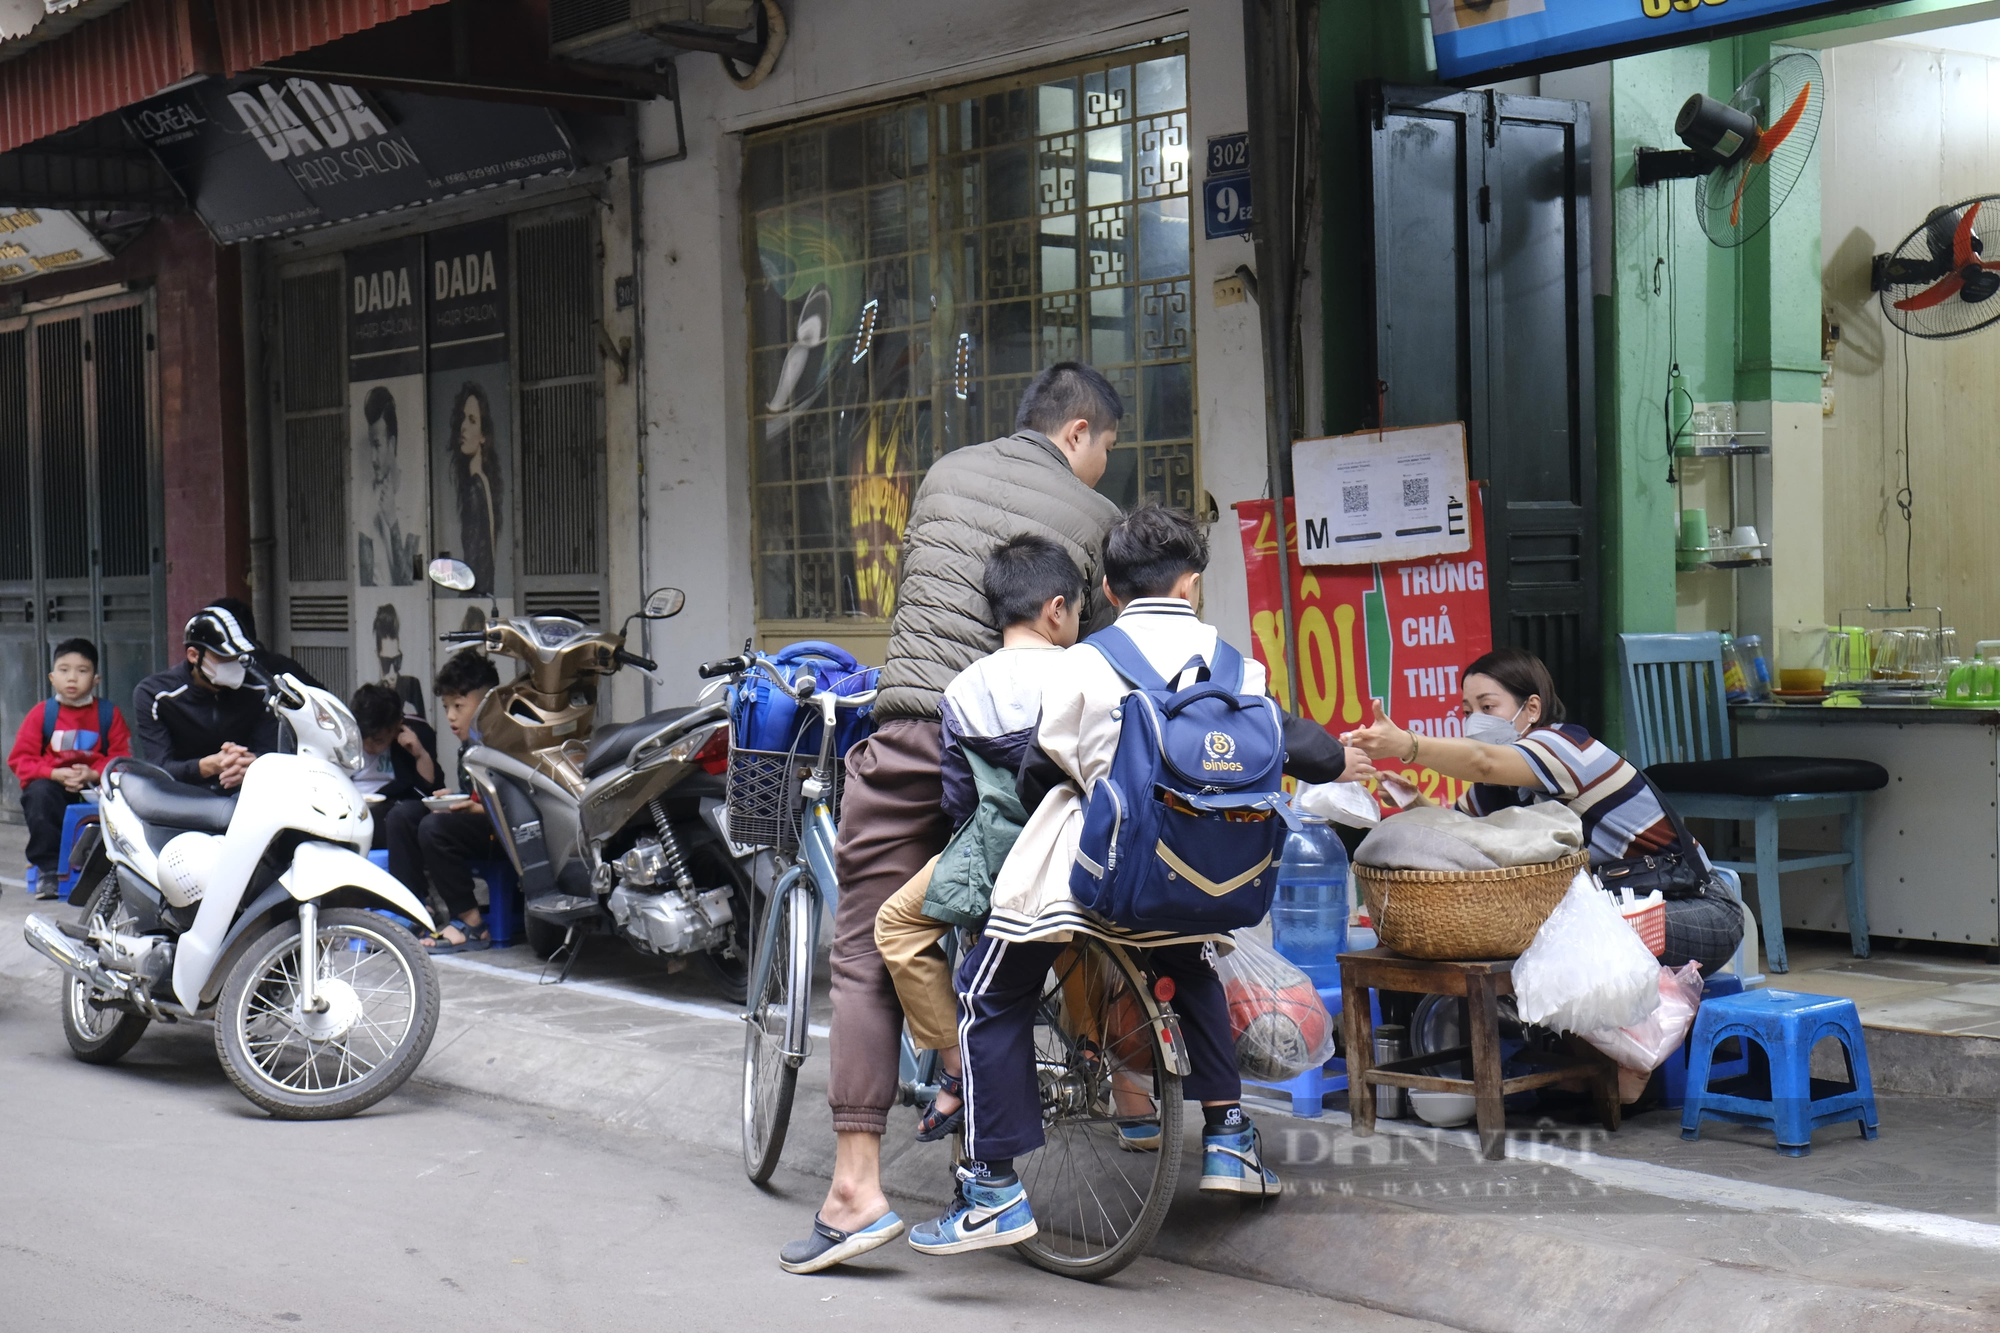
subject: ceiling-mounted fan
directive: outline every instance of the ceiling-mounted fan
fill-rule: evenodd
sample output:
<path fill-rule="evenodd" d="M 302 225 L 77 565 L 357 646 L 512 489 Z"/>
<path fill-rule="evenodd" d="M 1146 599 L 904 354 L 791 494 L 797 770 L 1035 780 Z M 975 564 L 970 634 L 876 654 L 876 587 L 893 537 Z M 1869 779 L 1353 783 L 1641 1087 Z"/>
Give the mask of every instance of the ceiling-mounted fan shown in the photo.
<path fill-rule="evenodd" d="M 1935 339 L 1963 336 L 2000 320 L 2000 263 L 1982 259 L 1988 253 L 2000 254 L 2000 196 L 1984 195 L 1937 208 L 1890 253 L 1874 256 L 1870 288 L 1880 293 L 1885 317 L 1907 335 Z"/>
<path fill-rule="evenodd" d="M 1802 175 L 1815 143 L 1824 102 L 1824 76 L 1815 56 L 1795 50 L 1776 57 L 1752 72 L 1726 103 L 1702 93 L 1688 98 L 1676 119 L 1675 133 L 1687 147 L 1685 151 L 1636 150 L 1635 162 L 1638 184 L 1650 185 L 1666 179 L 1700 177 L 1696 192 L 1697 215 L 1705 234 L 1719 247 L 1736 247 L 1756 235 L 1781 208 Z M 1761 212 L 1745 207 L 1746 191 L 1760 177 L 1768 183 L 1769 207 Z"/>

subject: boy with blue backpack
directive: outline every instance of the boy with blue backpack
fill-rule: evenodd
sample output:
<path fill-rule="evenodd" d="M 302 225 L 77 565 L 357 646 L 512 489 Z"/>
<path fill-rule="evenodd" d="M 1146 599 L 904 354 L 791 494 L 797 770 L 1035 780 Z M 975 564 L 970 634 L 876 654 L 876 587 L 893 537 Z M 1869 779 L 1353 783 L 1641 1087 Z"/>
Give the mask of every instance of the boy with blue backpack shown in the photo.
<path fill-rule="evenodd" d="M 121 714 L 109 701 L 98 698 L 98 652 L 90 639 L 73 638 L 57 644 L 49 678 L 54 696 L 26 713 L 7 761 L 20 784 L 22 805 L 29 832 L 27 859 L 38 899 L 57 897 L 61 832 L 68 806 L 84 799 L 84 793 L 96 784 L 109 759 L 130 754 L 130 737 Z"/>
<path fill-rule="evenodd" d="M 1051 966 L 1076 933 L 1146 950 L 1147 963 L 1170 989 L 1191 1067 L 1182 1091 L 1204 1108 L 1202 1190 L 1269 1197 L 1283 1186 L 1262 1159 L 1256 1129 L 1244 1115 L 1225 995 L 1209 951 L 1230 945 L 1229 930 L 1262 920 L 1275 893 L 1276 861 L 1289 815 L 1279 783 L 1285 770 L 1310 781 L 1356 780 L 1371 771 L 1319 729 L 1288 719 L 1265 693 L 1265 675 L 1195 615 L 1208 554 L 1205 531 L 1189 514 L 1148 504 L 1120 520 L 1106 537 L 1103 560 L 1105 590 L 1121 611 L 1114 625 L 1064 653 L 1063 668 L 1045 678 L 1035 741 L 1018 777 L 1028 821 L 996 879 L 985 933 L 963 960 L 958 975 L 965 1114 L 958 1201 L 943 1216 L 914 1228 L 910 1243 L 924 1253 L 949 1254 L 1017 1243 L 1036 1234 L 1036 1223 L 1013 1161 L 1044 1144 L 1033 1053 L 1037 1003 Z M 1122 1126 L 1120 1147 L 1142 1151 L 1159 1147 L 1155 1125 Z"/>

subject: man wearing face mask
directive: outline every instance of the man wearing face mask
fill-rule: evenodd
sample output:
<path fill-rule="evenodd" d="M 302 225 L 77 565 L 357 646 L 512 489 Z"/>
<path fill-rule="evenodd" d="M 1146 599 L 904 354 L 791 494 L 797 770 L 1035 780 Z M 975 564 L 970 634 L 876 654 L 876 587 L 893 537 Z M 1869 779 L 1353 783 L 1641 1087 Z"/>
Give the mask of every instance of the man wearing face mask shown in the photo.
<path fill-rule="evenodd" d="M 185 659 L 178 667 L 146 677 L 134 691 L 133 721 L 140 753 L 177 780 L 221 791 L 235 791 L 254 757 L 279 749 L 279 724 L 266 705 L 266 690 L 246 679 L 245 664 L 257 650 L 254 642 L 228 610 L 209 605 L 188 620 L 184 635 Z"/>

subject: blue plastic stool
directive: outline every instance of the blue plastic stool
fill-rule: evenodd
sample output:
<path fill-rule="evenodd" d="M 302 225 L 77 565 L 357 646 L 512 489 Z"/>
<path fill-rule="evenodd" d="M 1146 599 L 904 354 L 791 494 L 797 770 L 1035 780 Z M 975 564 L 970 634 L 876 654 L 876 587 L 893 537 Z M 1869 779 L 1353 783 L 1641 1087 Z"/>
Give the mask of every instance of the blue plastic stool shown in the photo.
<path fill-rule="evenodd" d="M 1764 989 L 1704 1002 L 1697 1014 L 1687 1074 L 1682 1137 L 1696 1141 L 1703 1117 L 1774 1129 L 1780 1154 L 1794 1157 L 1808 1155 L 1813 1129 L 1850 1120 L 1859 1121 L 1863 1138 L 1876 1139 L 1879 1125 L 1865 1043 L 1855 1004 L 1851 999 Z M 1738 1095 L 1754 1073 L 1722 1091 L 1711 1086 L 1712 1056 L 1717 1044 L 1731 1036 L 1739 1039 L 1747 1056 L 1754 1041 L 1764 1057 L 1769 1086 L 1763 1098 Z M 1849 1073 L 1848 1085 L 1809 1077 L 1813 1045 L 1829 1035 L 1841 1041 Z"/>
<path fill-rule="evenodd" d="M 66 810 L 59 845 L 58 868 L 58 899 L 67 901 L 76 876 L 70 867 L 70 858 L 77 835 L 82 826 L 99 818 L 100 808 L 94 801 L 80 801 L 70 805 Z M 38 874 L 31 867 L 29 879 L 31 890 L 36 886 Z"/>
<path fill-rule="evenodd" d="M 485 918 L 492 944 L 495 948 L 511 946 L 521 935 L 522 910 L 517 877 L 511 863 L 504 861 L 470 863 L 469 869 L 477 877 L 484 880 L 488 888 L 489 900 Z"/>
<path fill-rule="evenodd" d="M 1661 1106 L 1668 1109 L 1679 1109 L 1684 1105 L 1690 1055 L 1693 1044 L 1692 1035 L 1678 1050 L 1670 1054 L 1661 1067 L 1664 1081 Z M 1724 997 L 1744 993 L 1743 978 L 1733 974 L 1719 974 L 1706 979 L 1702 994 L 1702 1004 Z M 1710 1077 L 1711 1084 L 1750 1073 L 1749 1052 L 1739 1044 L 1739 1056 L 1726 1061 L 1712 1061 Z"/>
<path fill-rule="evenodd" d="M 1324 1112 L 1324 1098 L 1327 1094 L 1347 1090 L 1346 1060 L 1335 1055 L 1323 1067 L 1307 1070 L 1287 1081 L 1268 1083 L 1246 1076 L 1242 1077 L 1243 1089 L 1290 1096 L 1293 1116 L 1300 1118 L 1319 1118 Z M 1318 988 L 1318 993 L 1337 1029 L 1343 1006 L 1342 990 L 1338 985 L 1330 988 Z M 1379 998 L 1376 991 L 1370 990 L 1370 1006 L 1376 1025 L 1381 1025 Z"/>

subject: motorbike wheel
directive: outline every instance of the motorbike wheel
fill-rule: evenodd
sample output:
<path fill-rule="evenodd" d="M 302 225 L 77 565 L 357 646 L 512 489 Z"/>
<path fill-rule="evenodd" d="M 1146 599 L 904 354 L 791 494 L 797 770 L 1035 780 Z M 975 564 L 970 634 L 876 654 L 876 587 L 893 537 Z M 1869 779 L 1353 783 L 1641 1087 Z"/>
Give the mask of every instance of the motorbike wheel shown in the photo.
<path fill-rule="evenodd" d="M 545 921 L 530 914 L 523 914 L 523 934 L 529 948 L 537 958 L 545 961 L 551 958 L 563 944 L 567 933 L 565 926 Z"/>
<path fill-rule="evenodd" d="M 332 907 L 318 912 L 316 991 L 330 1003 L 325 1013 L 301 1014 L 298 1007 L 299 923 L 295 917 L 269 929 L 241 958 L 225 982 L 215 1015 L 217 1053 L 231 1080 L 246 1097 L 278 1119 L 329 1119 L 351 1116 L 382 1099 L 408 1079 L 428 1051 L 439 1016 L 439 988 L 431 959 L 410 933 L 376 912 Z"/>
<path fill-rule="evenodd" d="M 65 975 L 61 1005 L 64 1034 L 75 1056 L 88 1064 L 110 1065 L 126 1054 L 150 1025 L 147 1017 L 115 1007 L 101 1007 L 91 1002 L 92 989 L 86 982 Z M 135 918 L 123 903 L 116 875 L 106 877 L 87 901 L 82 919 L 88 928 L 129 927 Z"/>
<path fill-rule="evenodd" d="M 715 842 L 700 842 L 688 848 L 689 867 L 699 885 L 728 884 L 732 890 L 730 904 L 734 918 L 731 928 L 731 945 L 722 950 L 704 952 L 699 956 L 701 965 L 720 994 L 732 1006 L 742 1005 L 746 998 L 750 965 L 756 946 L 752 936 L 754 885 L 735 861 Z"/>

